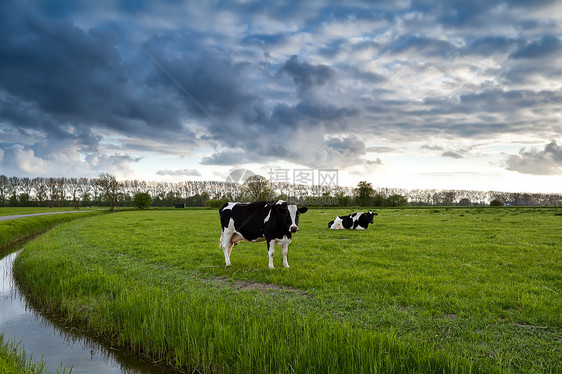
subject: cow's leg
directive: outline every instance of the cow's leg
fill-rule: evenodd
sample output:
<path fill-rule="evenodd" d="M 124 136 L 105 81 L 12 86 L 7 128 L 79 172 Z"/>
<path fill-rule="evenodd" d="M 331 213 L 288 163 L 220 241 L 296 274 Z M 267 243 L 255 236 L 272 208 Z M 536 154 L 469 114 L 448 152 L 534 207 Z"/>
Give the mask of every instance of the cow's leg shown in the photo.
<path fill-rule="evenodd" d="M 289 243 L 283 243 L 282 246 L 283 263 L 283 267 L 286 268 L 290 268 L 287 258 L 288 254 L 288 247 Z"/>
<path fill-rule="evenodd" d="M 268 242 L 267 240 L 268 246 L 269 264 L 269 268 L 272 269 L 274 269 L 273 259 L 274 257 L 275 247 L 274 249 L 275 244 L 275 240 L 269 240 Z"/>
<path fill-rule="evenodd" d="M 222 241 L 221 244 L 223 251 L 225 259 L 225 267 L 227 267 L 231 266 L 230 258 L 230 254 L 232 249 L 233 243 L 231 242 L 232 236 L 232 234 L 227 232 L 223 232 L 223 234 L 221 237 Z"/>
<path fill-rule="evenodd" d="M 225 267 L 227 267 L 231 266 L 230 258 L 230 254 L 232 246 L 232 244 L 226 244 L 228 245 L 223 245 L 223 251 L 225 258 Z"/>

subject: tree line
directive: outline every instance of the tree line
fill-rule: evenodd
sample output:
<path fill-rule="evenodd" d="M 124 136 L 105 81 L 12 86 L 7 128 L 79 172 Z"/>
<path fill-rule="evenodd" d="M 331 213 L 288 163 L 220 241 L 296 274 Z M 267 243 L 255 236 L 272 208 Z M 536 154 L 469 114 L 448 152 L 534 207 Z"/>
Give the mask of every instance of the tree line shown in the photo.
<path fill-rule="evenodd" d="M 0 175 L 0 206 L 23 207 L 72 207 L 77 208 L 91 206 L 123 207 L 134 206 L 135 194 L 144 193 L 150 198 L 151 206 L 207 206 L 218 207 L 225 201 L 248 201 L 282 199 L 311 205 L 334 206 L 370 206 L 374 207 L 391 206 L 453 206 L 490 205 L 493 201 L 494 205 L 539 206 L 562 206 L 562 194 L 519 193 L 491 191 L 419 189 L 374 188 L 371 183 L 362 180 L 356 187 L 330 186 L 313 186 L 271 182 L 264 177 L 258 175 L 250 177 L 242 184 L 213 181 L 185 181 L 176 183 L 135 180 L 117 181 L 115 177 L 107 173 L 102 173 L 96 178 L 75 178 L 51 177 L 23 178 Z"/>

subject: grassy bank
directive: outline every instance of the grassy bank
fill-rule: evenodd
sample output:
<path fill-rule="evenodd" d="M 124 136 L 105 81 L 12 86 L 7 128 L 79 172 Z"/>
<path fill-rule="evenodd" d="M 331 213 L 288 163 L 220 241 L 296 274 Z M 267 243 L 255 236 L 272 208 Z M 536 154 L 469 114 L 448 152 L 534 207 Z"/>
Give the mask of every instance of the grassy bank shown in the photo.
<path fill-rule="evenodd" d="M 69 222 L 78 218 L 92 216 L 107 213 L 104 211 L 87 211 L 85 210 L 77 213 L 65 213 L 26 217 L 3 221 L 0 221 L 0 250 L 17 242 L 24 239 L 43 232 L 50 228 L 62 223 Z M 37 207 L 36 210 L 29 208 L 25 210 L 15 211 L 14 208 L 0 208 L 0 216 L 23 214 L 46 213 Z"/>
<path fill-rule="evenodd" d="M 15 245 L 17 242 L 41 233 L 57 225 L 65 222 L 69 222 L 77 218 L 102 214 L 102 211 L 90 212 L 83 212 L 77 213 L 70 213 L 22 218 L 6 221 L 0 221 L 0 256 L 11 246 Z M 0 374 L 17 373 L 31 373 L 38 374 L 44 372 L 44 364 L 40 361 L 35 360 L 26 357 L 26 354 L 22 347 L 12 342 L 6 342 L 0 334 Z M 23 214 L 29 214 L 58 211 L 66 211 L 70 209 L 51 210 L 38 208 L 0 208 L 0 216 Z"/>
<path fill-rule="evenodd" d="M 334 210 L 312 210 L 301 217 L 301 228 L 289 250 L 290 269 L 281 268 L 280 253 L 275 259 L 276 270 L 268 270 L 265 244 L 239 243 L 232 255 L 232 268 L 224 269 L 224 257 L 218 247 L 220 229 L 217 211 L 158 211 L 128 212 L 85 220 L 60 227 L 33 241 L 17 259 L 15 270 L 18 281 L 45 308 L 62 312 L 71 322 L 115 344 L 178 369 L 223 372 L 559 372 L 561 365 L 562 316 L 561 285 L 562 238 L 561 210 L 541 208 L 457 209 L 382 209 L 368 231 L 329 231 L 326 223 L 334 218 Z"/>
<path fill-rule="evenodd" d="M 59 208 L 36 207 L 0 207 L 0 216 L 15 215 L 27 214 L 46 213 L 58 212 L 69 211 L 74 211 L 78 209 L 69 207 Z M 83 210 L 89 210 L 84 208 L 83 208 Z"/>

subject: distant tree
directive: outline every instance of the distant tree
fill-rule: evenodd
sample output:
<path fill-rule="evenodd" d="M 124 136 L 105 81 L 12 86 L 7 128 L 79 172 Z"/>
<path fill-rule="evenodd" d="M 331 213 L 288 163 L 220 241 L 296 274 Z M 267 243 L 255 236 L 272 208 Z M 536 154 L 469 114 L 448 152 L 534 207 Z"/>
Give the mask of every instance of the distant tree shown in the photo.
<path fill-rule="evenodd" d="M 0 175 L 0 206 L 4 206 L 5 204 L 5 199 L 7 194 L 8 184 L 8 177 L 7 177 L 4 175 Z"/>
<path fill-rule="evenodd" d="M 355 195 L 355 203 L 360 206 L 368 206 L 372 205 L 375 192 L 372 186 L 372 184 L 365 181 L 360 181 L 357 187 L 354 191 Z"/>
<path fill-rule="evenodd" d="M 208 193 L 204 192 L 201 194 L 196 194 L 186 199 L 186 205 L 192 207 L 201 207 L 206 206 L 207 202 L 209 201 L 209 197 Z"/>
<path fill-rule="evenodd" d="M 372 199 L 372 203 L 370 205 L 378 207 L 382 207 L 386 205 L 386 200 L 382 194 L 378 193 L 376 193 Z"/>
<path fill-rule="evenodd" d="M 468 198 L 463 198 L 459 201 L 458 205 L 461 206 L 470 206 L 471 204 L 471 200 Z"/>
<path fill-rule="evenodd" d="M 110 206 L 110 211 L 114 213 L 114 208 L 117 201 L 119 197 L 120 191 L 120 183 L 116 180 L 115 176 L 108 173 L 100 173 L 96 183 L 100 188 L 102 192 Z"/>
<path fill-rule="evenodd" d="M 343 207 L 351 205 L 351 198 L 342 191 L 341 191 L 337 193 L 336 192 L 335 199 L 337 203 L 337 206 L 342 207 Z"/>
<path fill-rule="evenodd" d="M 397 207 L 406 206 L 408 205 L 408 201 L 406 197 L 402 195 L 396 194 L 394 194 L 385 199 L 385 206 L 392 207 Z"/>
<path fill-rule="evenodd" d="M 19 206 L 24 207 L 26 207 L 31 206 L 31 202 L 30 195 L 26 193 L 22 193 L 18 196 Z"/>
<path fill-rule="evenodd" d="M 501 200 L 495 199 L 490 202 L 490 206 L 503 206 L 504 204 Z"/>
<path fill-rule="evenodd" d="M 80 195 L 82 191 L 82 186 L 79 178 L 68 178 L 66 182 L 67 182 L 67 187 L 70 194 L 72 206 L 77 209 L 81 208 L 80 207 Z"/>
<path fill-rule="evenodd" d="M 134 194 L 134 195 L 132 203 L 134 207 L 141 210 L 146 209 L 152 204 L 152 199 L 149 193 L 145 192 L 138 192 Z"/>
<path fill-rule="evenodd" d="M 255 175 L 248 178 L 244 183 L 242 187 L 242 191 L 243 199 L 249 201 L 254 201 L 269 200 L 274 196 L 274 192 L 269 181 L 264 177 L 259 175 Z"/>
<path fill-rule="evenodd" d="M 205 191 L 201 193 L 201 200 L 202 206 L 207 206 L 208 202 L 210 199 L 209 193 Z"/>
<path fill-rule="evenodd" d="M 207 204 L 209 207 L 218 209 L 228 201 L 227 199 L 210 199 Z"/>

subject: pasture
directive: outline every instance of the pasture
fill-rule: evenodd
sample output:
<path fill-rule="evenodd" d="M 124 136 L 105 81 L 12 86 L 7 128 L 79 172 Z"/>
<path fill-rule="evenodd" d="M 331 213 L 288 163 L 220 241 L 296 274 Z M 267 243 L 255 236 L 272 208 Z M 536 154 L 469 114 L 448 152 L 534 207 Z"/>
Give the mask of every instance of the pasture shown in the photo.
<path fill-rule="evenodd" d="M 113 344 L 179 370 L 209 372 L 517 372 L 533 373 L 561 372 L 562 363 L 562 208 L 466 208 L 380 209 L 368 231 L 328 230 L 326 225 L 338 214 L 348 214 L 355 210 L 343 209 L 312 209 L 300 217 L 300 229 L 289 248 L 290 269 L 282 269 L 280 249 L 276 248 L 275 269 L 269 270 L 265 243 L 238 243 L 231 255 L 232 267 L 225 269 L 223 252 L 219 248 L 220 224 L 217 210 L 130 211 L 88 218 L 57 227 L 28 244 L 15 263 L 15 272 L 18 282 L 41 308 L 62 314 L 69 322 Z"/>

